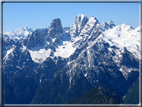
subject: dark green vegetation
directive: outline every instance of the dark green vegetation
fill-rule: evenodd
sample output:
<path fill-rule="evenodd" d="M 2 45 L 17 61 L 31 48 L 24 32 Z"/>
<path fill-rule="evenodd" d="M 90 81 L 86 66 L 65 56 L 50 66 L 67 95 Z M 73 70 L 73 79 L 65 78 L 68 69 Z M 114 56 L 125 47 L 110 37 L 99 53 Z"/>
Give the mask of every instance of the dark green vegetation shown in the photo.
<path fill-rule="evenodd" d="M 123 100 L 124 104 L 139 104 L 139 94 L 140 96 L 139 91 L 139 77 L 135 82 L 130 88 L 125 96 Z M 142 92 L 142 87 L 141 88 L 141 94 Z M 141 86 L 142 86 L 142 82 L 141 81 Z M 142 75 L 141 74 L 141 76 L 142 76 Z"/>
<path fill-rule="evenodd" d="M 88 92 L 84 95 L 81 97 L 77 99 L 74 99 L 69 102 L 69 104 L 118 104 L 123 103 L 121 98 L 117 95 L 108 91 L 107 91 L 104 89 L 100 87 L 97 87 Z"/>
<path fill-rule="evenodd" d="M 128 91 L 124 99 L 124 103 L 127 104 L 139 104 L 139 79 L 136 80 L 136 81 Z"/>

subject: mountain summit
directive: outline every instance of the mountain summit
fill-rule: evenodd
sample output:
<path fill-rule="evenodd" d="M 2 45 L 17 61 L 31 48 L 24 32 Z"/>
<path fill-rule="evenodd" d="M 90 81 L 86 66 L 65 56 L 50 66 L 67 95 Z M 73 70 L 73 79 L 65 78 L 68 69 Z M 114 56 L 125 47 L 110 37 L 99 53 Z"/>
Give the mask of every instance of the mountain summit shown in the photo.
<path fill-rule="evenodd" d="M 63 28 L 62 27 L 61 20 L 58 18 L 57 18 L 53 20 L 50 25 L 49 30 L 49 36 L 54 37 L 56 37 L 59 33 L 63 33 Z"/>
<path fill-rule="evenodd" d="M 75 21 L 70 29 L 70 34 L 72 37 L 76 37 L 75 36 L 80 34 L 81 31 L 84 27 L 88 20 L 87 16 L 83 15 L 84 14 L 80 14 L 77 16 L 76 17 Z"/>

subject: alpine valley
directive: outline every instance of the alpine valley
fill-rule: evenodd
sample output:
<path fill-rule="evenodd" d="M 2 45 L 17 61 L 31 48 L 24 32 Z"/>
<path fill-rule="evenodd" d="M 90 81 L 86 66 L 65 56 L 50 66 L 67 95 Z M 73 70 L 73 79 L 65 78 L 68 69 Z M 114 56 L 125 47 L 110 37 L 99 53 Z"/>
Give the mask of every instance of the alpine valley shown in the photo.
<path fill-rule="evenodd" d="M 129 25 L 123 24 L 116 26 L 112 21 L 101 23 L 100 24 L 97 18 L 92 16 L 89 20 L 84 14 L 80 14 L 76 16 L 75 21 L 71 27 L 62 27 L 61 21 L 59 18 L 53 19 L 53 20 L 48 28 L 32 30 L 32 29 L 26 26 L 23 28 L 19 28 L 12 32 L 7 32 L 3 34 L 3 103 L 6 104 L 66 104 L 73 103 L 110 104 L 117 104 L 124 103 L 123 99 L 125 98 L 125 102 L 130 103 L 127 99 L 126 100 L 128 91 L 136 81 L 138 86 L 139 74 L 140 48 L 140 27 L 135 29 Z M 133 103 L 136 104 L 139 102 L 139 97 L 138 94 Z"/>

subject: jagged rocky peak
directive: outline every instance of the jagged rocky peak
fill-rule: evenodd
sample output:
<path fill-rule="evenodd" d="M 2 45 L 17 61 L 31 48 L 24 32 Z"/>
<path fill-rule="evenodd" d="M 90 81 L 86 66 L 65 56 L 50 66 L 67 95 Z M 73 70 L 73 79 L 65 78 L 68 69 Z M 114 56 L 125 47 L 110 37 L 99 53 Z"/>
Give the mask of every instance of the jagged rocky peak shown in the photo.
<path fill-rule="evenodd" d="M 85 25 L 85 26 L 82 30 L 80 34 L 80 35 L 84 36 L 82 35 L 88 35 L 89 36 L 92 32 L 93 30 L 98 31 L 100 28 L 100 24 L 96 17 L 92 16 Z"/>
<path fill-rule="evenodd" d="M 106 23 L 112 27 L 115 26 L 114 22 L 113 21 L 110 21 Z"/>
<path fill-rule="evenodd" d="M 23 45 L 27 46 L 28 49 L 32 49 L 36 47 L 40 47 L 44 45 L 46 37 L 47 37 L 48 33 L 48 29 L 46 28 L 44 29 L 36 29 L 36 30 L 31 33 L 33 34 L 28 35 L 27 39 L 24 39 L 23 41 Z"/>
<path fill-rule="evenodd" d="M 54 19 L 53 19 L 50 25 L 49 30 L 50 28 L 49 32 L 49 36 L 54 37 L 58 35 L 59 33 L 63 33 L 63 28 L 62 27 L 61 20 L 58 18 Z"/>
<path fill-rule="evenodd" d="M 76 16 L 76 18 L 75 23 L 78 24 L 86 23 L 88 20 L 87 16 L 82 14 L 80 14 Z"/>
<path fill-rule="evenodd" d="M 84 14 L 79 14 L 78 16 L 77 14 L 75 21 L 70 29 L 70 34 L 72 37 L 77 36 L 79 35 L 81 31 L 84 27 L 88 20 L 87 16 L 83 15 Z"/>
<path fill-rule="evenodd" d="M 15 31 L 5 32 L 3 35 L 4 38 L 8 38 L 16 40 L 21 40 L 27 38 L 28 35 L 32 33 L 33 30 L 29 27 L 25 26 L 26 27 L 16 29 Z"/>
<path fill-rule="evenodd" d="M 70 41 L 74 42 L 74 46 L 76 46 L 80 48 L 80 46 L 81 48 L 83 44 L 88 44 L 89 42 L 90 41 L 91 41 L 97 38 L 100 34 L 99 31 L 100 33 L 100 24 L 96 17 L 92 16 L 87 22 L 84 27 L 81 31 L 79 35 L 75 38 L 71 38 L 72 40 Z"/>
<path fill-rule="evenodd" d="M 107 22 L 102 23 L 100 29 L 103 31 L 107 30 L 116 26 L 115 25 L 113 22 L 114 21 L 109 21 Z"/>
<path fill-rule="evenodd" d="M 63 28 L 62 27 L 61 20 L 58 18 L 54 19 L 53 19 L 50 25 L 51 29 L 57 28 L 61 28 L 59 27 Z"/>
<path fill-rule="evenodd" d="M 33 31 L 30 27 L 26 26 L 25 26 L 21 29 L 25 31 L 25 30 L 28 31 Z"/>
<path fill-rule="evenodd" d="M 88 23 L 92 24 L 99 23 L 98 19 L 96 17 L 92 16 L 91 17 L 88 22 Z"/>

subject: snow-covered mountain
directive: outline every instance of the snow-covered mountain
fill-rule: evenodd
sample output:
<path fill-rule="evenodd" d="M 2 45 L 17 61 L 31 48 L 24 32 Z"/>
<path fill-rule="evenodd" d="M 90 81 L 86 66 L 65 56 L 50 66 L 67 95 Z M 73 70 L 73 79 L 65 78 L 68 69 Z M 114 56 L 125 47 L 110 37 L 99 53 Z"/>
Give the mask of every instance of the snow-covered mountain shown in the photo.
<path fill-rule="evenodd" d="M 91 17 L 88 21 L 88 18 L 84 15 L 78 15 L 75 21 L 70 29 L 69 33 L 63 32 L 60 20 L 54 19 L 58 21 L 56 22 L 53 20 L 49 29 L 47 29 L 46 34 L 46 35 L 41 32 L 37 31 L 34 32 L 41 33 L 41 34 L 35 34 L 35 37 L 33 37 L 31 36 L 34 34 L 28 36 L 27 40 L 25 40 L 27 46 L 30 50 L 31 56 L 34 61 L 38 63 L 38 60 L 36 59 L 43 60 L 43 62 L 46 58 L 50 56 L 51 57 L 59 56 L 64 58 L 68 58 L 74 53 L 76 49 L 81 47 L 82 45 L 86 43 L 89 45 L 91 45 L 90 40 L 92 41 L 96 38 L 97 38 L 99 31 L 99 24 L 98 20 L 94 17 Z M 59 25 L 59 28 L 53 27 L 51 26 L 56 24 L 58 27 Z M 61 31 L 58 33 L 58 32 L 54 30 L 55 28 L 60 30 L 57 31 Z M 36 39 L 36 38 L 36 36 L 40 36 L 40 39 Z M 34 46 L 31 50 L 32 45 L 37 45 L 35 46 Z M 53 32 L 57 32 L 57 34 L 51 33 Z M 42 36 L 41 35 L 43 34 L 44 37 L 41 39 Z M 36 40 L 34 43 L 33 40 Z M 36 41 L 39 40 L 41 41 Z M 39 45 L 37 44 L 40 43 Z M 28 40 L 29 42 L 27 42 Z M 29 43 L 29 45 L 27 44 Z M 76 27 L 77 26 L 79 27 Z M 74 32 L 76 33 L 73 33 Z M 97 36 L 94 36 L 95 35 Z M 33 41 L 30 41 L 31 40 Z"/>
<path fill-rule="evenodd" d="M 140 27 L 138 27 L 135 29 L 128 25 L 127 26 L 124 22 L 124 24 L 117 26 L 112 29 L 106 30 L 108 31 L 103 32 L 104 35 L 112 41 L 110 42 L 112 42 L 119 47 L 123 47 L 123 48 L 125 47 L 131 52 L 135 55 L 136 58 L 141 59 L 139 58 L 140 56 Z"/>
<path fill-rule="evenodd" d="M 62 93 L 63 89 L 65 94 L 57 93 L 62 101 L 61 103 L 64 103 L 70 100 L 77 97 L 70 93 L 71 91 L 76 89 L 75 87 L 78 85 L 80 80 L 85 81 L 84 85 L 79 86 L 81 89 L 79 97 L 93 87 L 103 87 L 108 90 L 116 93 L 123 97 L 126 94 L 129 88 L 135 81 L 139 75 L 140 46 L 140 27 L 135 29 L 128 25 L 124 24 L 116 26 L 112 21 L 106 22 L 100 24 L 98 19 L 93 16 L 89 19 L 84 14 L 79 14 L 76 18 L 74 23 L 70 28 L 66 28 L 62 27 L 61 21 L 58 17 L 52 21 L 49 28 L 39 29 L 32 31 L 31 28 L 26 27 L 17 30 L 12 33 L 5 33 L 3 41 L 3 54 L 4 82 L 9 82 L 13 80 L 13 78 L 17 77 L 23 73 L 27 76 L 32 76 L 40 87 L 44 87 L 43 83 L 49 87 L 45 90 L 51 90 L 52 86 L 48 86 L 47 81 L 48 81 L 50 85 L 56 81 L 60 81 L 60 85 L 66 84 L 65 89 L 60 87 L 56 86 L 57 90 L 59 87 Z M 39 100 L 36 94 L 33 99 L 33 103 Z M 73 96 L 71 98 L 66 100 L 67 95 Z M 88 88 L 84 86 L 88 83 Z M 21 41 L 15 41 L 16 39 Z"/>
<path fill-rule="evenodd" d="M 29 34 L 31 34 L 33 30 L 29 27 L 25 26 L 26 27 L 16 29 L 15 31 L 5 32 L 3 35 L 4 38 L 8 38 L 12 39 L 17 40 L 25 39 L 28 35 Z"/>

